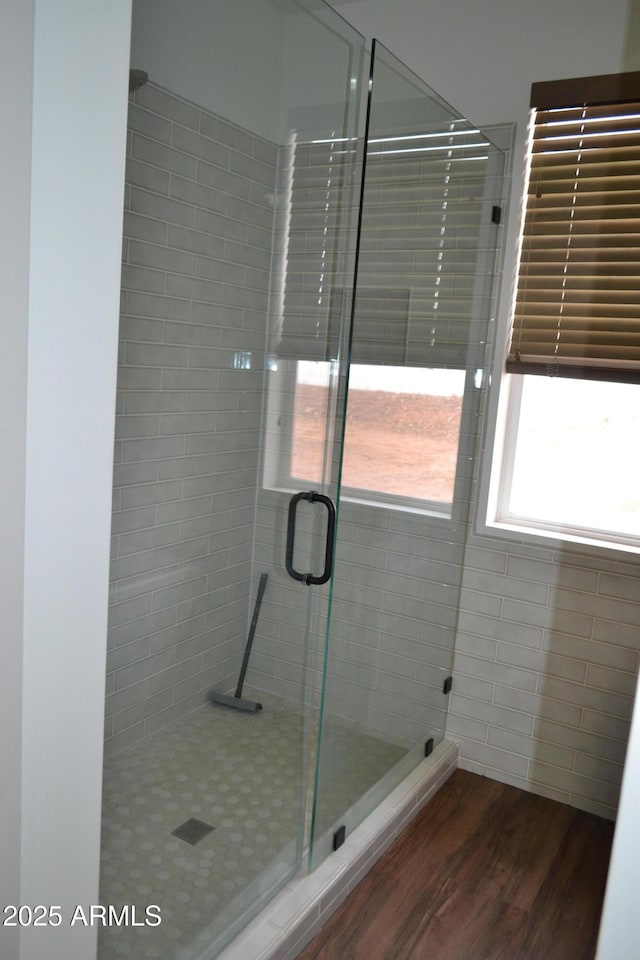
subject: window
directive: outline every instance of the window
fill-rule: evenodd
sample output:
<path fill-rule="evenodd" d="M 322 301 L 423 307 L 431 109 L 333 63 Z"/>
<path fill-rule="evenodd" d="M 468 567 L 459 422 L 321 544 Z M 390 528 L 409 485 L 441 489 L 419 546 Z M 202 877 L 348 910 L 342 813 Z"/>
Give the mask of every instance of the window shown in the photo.
<path fill-rule="evenodd" d="M 350 373 L 342 478 L 343 493 L 347 496 L 409 505 L 421 501 L 420 506 L 448 515 L 453 502 L 465 381 L 465 370 L 432 369 L 361 364 L 353 364 Z M 330 363 L 298 361 L 295 393 L 290 471 L 292 477 L 312 484 L 320 480 L 324 445 L 325 415 Z"/>
<path fill-rule="evenodd" d="M 364 200 L 358 223 L 357 296 L 352 304 L 351 271 L 333 245 L 352 152 L 343 141 L 296 142 L 282 164 L 288 175 L 278 208 L 278 283 L 273 285 L 264 476 L 265 487 L 297 490 L 337 479 L 341 463 L 341 490 L 346 499 L 458 521 L 468 509 L 473 478 L 476 431 L 492 292 L 498 204 L 502 193 L 503 158 L 481 132 L 440 105 L 425 115 L 417 103 L 409 111 L 383 110 L 384 136 L 375 136 L 367 158 Z M 344 453 L 340 445 L 347 355 L 350 361 Z M 344 226 L 355 227 L 348 216 Z"/>
<path fill-rule="evenodd" d="M 489 521 L 516 530 L 534 530 L 570 539 L 604 542 L 640 550 L 640 486 L 638 479 L 640 425 L 638 385 L 640 381 L 640 73 L 535 84 L 532 89 L 528 180 L 507 367 L 509 378 L 500 474 L 489 496 Z"/>

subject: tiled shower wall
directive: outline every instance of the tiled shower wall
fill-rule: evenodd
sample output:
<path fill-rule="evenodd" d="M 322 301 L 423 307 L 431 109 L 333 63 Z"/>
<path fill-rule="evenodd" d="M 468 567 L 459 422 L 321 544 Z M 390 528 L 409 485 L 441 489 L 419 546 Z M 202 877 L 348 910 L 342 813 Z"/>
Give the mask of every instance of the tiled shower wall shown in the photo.
<path fill-rule="evenodd" d="M 461 429 L 460 483 L 456 497 L 459 519 L 452 521 L 365 502 L 341 501 L 331 621 L 326 705 L 331 715 L 346 719 L 374 734 L 411 744 L 444 733 L 447 702 L 442 683 L 450 671 L 458 608 L 467 510 L 477 432 L 477 398 L 471 386 Z M 490 219 L 491 205 L 501 197 L 502 177 L 474 159 L 465 162 L 422 160 L 389 161 L 372 160 L 367 171 L 353 354 L 361 362 L 419 363 L 437 353 L 437 362 L 465 367 L 469 338 L 482 357 L 491 292 L 478 283 L 478 259 L 493 266 L 496 233 Z M 289 351 L 306 359 L 324 359 L 323 345 L 336 335 L 331 323 L 331 287 L 348 288 L 350 279 L 329 272 L 334 257 L 327 255 L 327 184 L 331 182 L 334 203 L 339 199 L 339 170 L 327 147 L 298 147 L 292 183 L 284 321 Z M 260 620 L 249 676 L 255 686 L 286 696 L 299 698 L 314 651 L 305 649 L 306 598 L 274 569 Z M 262 490 L 256 542 L 256 560 L 270 563 L 272 531 L 285 529 L 286 518 L 276 496 Z M 314 587 L 320 612 L 313 629 L 323 647 L 327 588 Z M 291 489 L 312 489 L 319 478 L 310 476 L 307 485 Z M 318 287 L 321 273 L 325 304 L 319 304 Z M 435 334 L 438 348 L 424 347 Z M 330 227 L 335 223 L 335 209 L 330 207 Z M 321 659 L 315 682 L 320 684 Z M 439 312 L 432 305 L 438 297 Z"/>
<path fill-rule="evenodd" d="M 511 543 L 498 538 L 471 536 L 466 554 L 461 611 L 454 669 L 454 688 L 448 721 L 448 734 L 460 743 L 461 766 L 608 817 L 615 816 L 630 721 L 640 651 L 640 564 L 634 558 L 601 550 L 585 551 Z"/>
<path fill-rule="evenodd" d="M 259 442 L 276 150 L 271 144 L 149 83 L 138 91 L 130 107 L 127 163 L 113 509 L 113 548 L 106 709 L 108 750 L 113 751 L 146 735 L 198 705 L 212 685 L 227 690 L 237 675 L 247 627 L 251 551 Z"/>
<path fill-rule="evenodd" d="M 581 549 L 550 541 L 539 544 L 471 533 L 467 544 L 454 667 L 454 683 L 447 723 L 447 735 L 460 743 L 460 766 L 607 817 L 615 817 L 640 656 L 640 563 L 633 555 L 595 548 Z"/>

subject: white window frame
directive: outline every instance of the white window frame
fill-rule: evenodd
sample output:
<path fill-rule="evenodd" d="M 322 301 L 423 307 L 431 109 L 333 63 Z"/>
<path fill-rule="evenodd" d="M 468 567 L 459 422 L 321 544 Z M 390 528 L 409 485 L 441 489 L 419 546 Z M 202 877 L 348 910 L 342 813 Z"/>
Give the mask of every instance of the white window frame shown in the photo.
<path fill-rule="evenodd" d="M 615 551 L 623 555 L 640 554 L 640 536 L 605 529 L 524 519 L 509 514 L 508 507 L 514 462 L 524 376 L 504 373 L 517 280 L 517 272 L 528 188 L 528 142 L 531 131 L 523 126 L 518 130 L 515 153 L 519 159 L 522 176 L 516 178 L 512 188 L 510 210 L 520 210 L 520 217 L 510 217 L 504 250 L 513 252 L 507 259 L 500 296 L 502 307 L 499 311 L 494 347 L 493 373 L 484 427 L 477 501 L 475 509 L 474 529 L 477 534 L 554 549 L 564 545 L 569 548 L 577 546 L 589 552 Z"/>
<path fill-rule="evenodd" d="M 293 493 L 308 487 L 318 486 L 318 481 L 295 476 L 290 472 L 292 434 L 290 430 L 281 428 L 277 423 L 283 416 L 286 423 L 293 418 L 294 375 L 282 369 L 268 374 L 267 437 L 262 473 L 264 488 Z M 386 493 L 371 489 L 341 485 L 341 500 L 366 506 L 421 515 L 452 523 L 456 518 L 456 491 L 460 478 L 460 467 L 468 455 L 460 432 L 456 450 L 456 466 L 452 501 L 437 501 Z M 464 392 L 461 398 L 463 417 L 467 392 L 473 388 L 470 376 L 466 371 Z"/>
<path fill-rule="evenodd" d="M 502 280 L 497 295 L 489 385 L 482 432 L 476 498 L 472 508 L 473 532 L 479 536 L 555 550 L 562 547 L 595 554 L 618 552 L 622 560 L 630 554 L 640 554 L 640 538 L 622 536 L 614 532 L 537 522 L 519 522 L 507 517 L 504 505 L 509 496 L 523 383 L 523 376 L 504 372 L 508 347 L 527 194 L 529 125 L 524 123 L 510 125 L 510 143 L 506 151 L 510 162 L 505 174 L 505 182 L 511 177 L 511 191 L 505 224 L 502 249 L 498 255 L 502 262 Z"/>
<path fill-rule="evenodd" d="M 480 535 L 497 536 L 510 541 L 528 542 L 538 546 L 557 548 L 559 543 L 569 546 L 576 545 L 587 548 L 599 548 L 627 553 L 640 554 L 640 537 L 604 529 L 517 517 L 509 513 L 508 508 L 517 437 L 523 381 L 523 376 L 504 373 L 501 382 L 494 384 L 500 394 L 498 406 L 492 421 L 487 425 L 485 455 L 481 474 L 476 515 L 475 532 Z"/>

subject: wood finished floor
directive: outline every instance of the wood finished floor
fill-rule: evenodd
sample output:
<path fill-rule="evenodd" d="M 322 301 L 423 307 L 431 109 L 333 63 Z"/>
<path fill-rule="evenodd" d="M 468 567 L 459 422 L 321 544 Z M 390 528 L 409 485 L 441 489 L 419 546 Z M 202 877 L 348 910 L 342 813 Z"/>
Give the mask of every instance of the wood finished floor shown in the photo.
<path fill-rule="evenodd" d="M 298 960 L 593 960 L 613 834 L 612 822 L 458 769 L 299 956 Z"/>

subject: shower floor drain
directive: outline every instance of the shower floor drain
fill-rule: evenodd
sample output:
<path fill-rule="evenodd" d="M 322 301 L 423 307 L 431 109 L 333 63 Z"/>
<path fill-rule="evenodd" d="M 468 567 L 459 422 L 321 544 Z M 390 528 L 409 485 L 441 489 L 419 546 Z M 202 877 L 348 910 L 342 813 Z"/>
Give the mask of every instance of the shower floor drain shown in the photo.
<path fill-rule="evenodd" d="M 190 818 L 172 831 L 172 835 L 192 845 L 196 845 L 210 833 L 214 831 L 214 827 L 196 818 Z"/>

